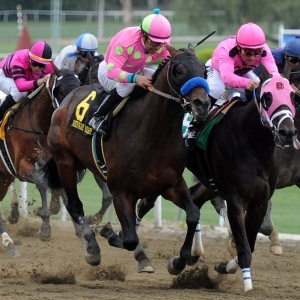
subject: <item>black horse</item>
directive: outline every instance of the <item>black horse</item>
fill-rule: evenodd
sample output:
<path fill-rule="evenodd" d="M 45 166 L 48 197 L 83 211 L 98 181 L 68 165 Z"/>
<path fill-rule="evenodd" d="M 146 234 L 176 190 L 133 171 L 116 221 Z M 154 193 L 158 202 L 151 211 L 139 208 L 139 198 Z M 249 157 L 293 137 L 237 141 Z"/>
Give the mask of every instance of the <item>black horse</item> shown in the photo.
<path fill-rule="evenodd" d="M 44 169 L 50 186 L 58 188 L 64 187 L 68 200 L 67 210 L 75 221 L 83 228 L 85 238 L 87 242 L 86 261 L 94 266 L 100 263 L 100 249 L 95 238 L 95 234 L 88 225 L 84 217 L 83 206 L 77 192 L 77 175 L 87 168 L 94 174 L 103 174 L 111 191 L 116 212 L 122 227 L 123 239 L 123 247 L 128 250 L 135 250 L 139 242 L 135 227 L 135 207 L 138 199 L 155 195 L 162 195 L 186 211 L 187 235 L 180 252 L 180 258 L 173 263 L 172 268 L 179 272 L 183 270 L 187 262 L 192 261 L 191 248 L 194 234 L 199 218 L 199 211 L 193 203 L 188 189 L 182 175 L 186 161 L 186 151 L 181 133 L 182 121 L 184 113 L 182 106 L 190 108 L 202 118 L 206 117 L 210 107 L 207 82 L 203 79 L 205 72 L 205 67 L 194 54 L 185 49 L 177 50 L 170 46 L 167 46 L 171 56 L 169 61 L 162 65 L 156 72 L 153 77 L 154 86 L 151 92 L 141 93 L 137 96 L 132 95 L 129 101 L 112 122 L 111 136 L 107 139 L 101 139 L 101 147 L 105 153 L 106 171 L 107 177 L 95 162 L 93 155 L 96 150 L 92 145 L 91 139 L 85 135 L 70 127 L 69 124 L 82 128 L 85 134 L 89 132 L 88 126 L 81 123 L 93 102 L 96 95 L 90 86 L 79 87 L 67 97 L 61 107 L 54 113 L 48 136 L 48 142 L 54 161 L 49 161 Z M 62 182 L 52 182 L 58 179 Z M 93 138 L 100 139 L 98 135 Z"/>
<path fill-rule="evenodd" d="M 284 148 L 280 147 L 275 147 L 274 158 L 277 163 L 279 170 L 279 176 L 276 189 L 281 189 L 295 185 L 300 187 L 300 153 L 298 140 L 295 140 L 293 147 Z M 270 199 L 268 204 L 268 208 L 259 232 L 269 237 L 270 241 L 270 251 L 276 255 L 281 255 L 283 252 L 281 244 L 278 236 L 278 232 L 273 223 L 271 216 L 271 211 L 272 203 Z M 299 66 L 292 69 L 288 63 L 284 69 L 283 75 L 288 78 L 294 89 L 298 94 L 300 87 L 300 68 Z M 218 213 L 220 213 L 221 208 L 226 209 L 223 198 L 217 197 L 212 200 L 212 203 Z M 294 125 L 299 133 L 300 127 L 300 107 L 297 106 L 294 121 Z M 232 255 L 236 255 L 236 248 L 234 240 L 232 236 L 230 236 L 229 245 L 229 250 Z"/>
<path fill-rule="evenodd" d="M 199 146 L 188 152 L 187 168 L 210 190 L 203 189 L 201 193 L 197 188 L 190 189 L 195 203 L 200 209 L 205 202 L 213 198 L 209 191 L 213 191 L 227 202 L 228 217 L 237 248 L 238 257 L 230 262 L 222 262 L 215 265 L 215 270 L 223 274 L 233 273 L 240 267 L 243 273 L 245 291 L 252 290 L 252 283 L 250 269 L 256 238 L 266 212 L 268 203 L 276 187 L 278 176 L 278 170 L 274 154 L 275 145 L 282 147 L 291 146 L 297 137 L 297 131 L 294 126 L 293 117 L 295 113 L 295 108 L 300 98 L 295 94 L 287 80 L 279 74 L 269 74 L 263 65 L 261 66 L 262 80 L 262 86 L 256 93 L 257 100 L 245 101 L 240 100 L 228 110 L 212 127 L 207 140 L 196 141 Z"/>

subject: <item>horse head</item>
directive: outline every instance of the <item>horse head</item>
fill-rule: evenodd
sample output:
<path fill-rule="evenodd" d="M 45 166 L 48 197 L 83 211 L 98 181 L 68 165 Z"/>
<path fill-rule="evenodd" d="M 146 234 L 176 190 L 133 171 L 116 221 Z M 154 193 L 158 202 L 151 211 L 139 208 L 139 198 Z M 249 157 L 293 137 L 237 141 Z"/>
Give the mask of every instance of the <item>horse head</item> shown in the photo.
<path fill-rule="evenodd" d="M 295 109 L 299 104 L 300 98 L 294 91 L 287 79 L 283 77 L 278 73 L 274 73 L 270 74 L 263 65 L 260 66 L 261 72 L 261 79 L 262 83 L 258 92 L 259 95 L 258 100 L 262 123 L 272 130 L 274 137 L 275 144 L 280 147 L 289 147 L 294 143 L 297 137 L 297 131 L 294 125 Z"/>
<path fill-rule="evenodd" d="M 52 64 L 56 77 L 52 87 L 51 86 L 51 91 L 52 97 L 55 101 L 56 102 L 54 106 L 57 108 L 62 101 L 71 91 L 80 86 L 80 82 L 78 78 L 72 71 L 68 69 L 64 69 L 62 70 L 58 69 L 56 65 L 52 62 Z"/>
<path fill-rule="evenodd" d="M 185 109 L 193 115 L 199 121 L 205 119 L 209 111 L 211 105 L 209 97 L 208 98 L 209 89 L 208 85 L 204 77 L 206 69 L 204 64 L 202 64 L 193 52 L 186 49 L 181 49 L 177 50 L 168 44 L 166 47 L 170 53 L 171 57 L 169 61 L 169 67 L 167 76 L 168 78 L 168 82 L 172 90 L 173 94 L 177 95 L 181 99 L 183 99 Z"/>
<path fill-rule="evenodd" d="M 98 76 L 98 67 L 100 62 L 103 61 L 104 57 L 105 56 L 101 55 L 93 56 L 88 50 L 87 53 L 88 62 L 81 72 L 78 75 L 78 77 L 82 85 L 90 85 L 94 83 L 99 83 Z"/>

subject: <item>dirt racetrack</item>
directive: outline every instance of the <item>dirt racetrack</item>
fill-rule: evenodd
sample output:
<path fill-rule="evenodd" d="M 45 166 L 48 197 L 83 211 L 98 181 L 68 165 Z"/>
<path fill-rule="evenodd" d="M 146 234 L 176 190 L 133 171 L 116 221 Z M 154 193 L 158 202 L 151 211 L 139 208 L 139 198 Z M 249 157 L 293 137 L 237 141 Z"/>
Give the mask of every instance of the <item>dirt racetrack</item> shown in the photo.
<path fill-rule="evenodd" d="M 165 225 L 163 230 L 156 229 L 150 224 L 146 224 L 139 229 L 139 234 L 148 254 L 152 258 L 155 274 L 138 274 L 137 269 L 137 263 L 133 257 L 133 253 L 125 250 L 110 247 L 105 239 L 97 234 L 97 240 L 101 248 L 102 261 L 100 267 L 91 267 L 84 260 L 84 249 L 75 235 L 71 222 L 52 221 L 52 240 L 48 242 L 43 242 L 38 239 L 37 232 L 40 222 L 33 220 L 19 221 L 18 225 L 7 225 L 7 229 L 21 255 L 17 258 L 8 257 L 3 246 L 0 252 L 1 261 L 0 276 L 0 298 L 9 300 L 18 299 L 26 300 L 31 299 L 49 300 L 88 299 L 145 299 L 178 299 L 182 300 L 201 299 L 257 299 L 300 299 L 300 241 L 283 241 L 283 256 L 274 256 L 269 251 L 269 244 L 266 238 L 260 238 L 253 256 L 252 275 L 254 290 L 244 294 L 243 289 L 243 282 L 240 270 L 234 275 L 219 275 L 212 269 L 216 262 L 229 259 L 226 235 L 212 226 L 203 228 L 203 239 L 205 250 L 205 259 L 193 267 L 187 267 L 183 277 L 170 276 L 167 270 L 167 264 L 170 258 L 178 254 L 185 234 L 183 229 L 170 227 L 170 224 Z M 113 224 L 114 229 L 119 229 L 118 225 Z"/>

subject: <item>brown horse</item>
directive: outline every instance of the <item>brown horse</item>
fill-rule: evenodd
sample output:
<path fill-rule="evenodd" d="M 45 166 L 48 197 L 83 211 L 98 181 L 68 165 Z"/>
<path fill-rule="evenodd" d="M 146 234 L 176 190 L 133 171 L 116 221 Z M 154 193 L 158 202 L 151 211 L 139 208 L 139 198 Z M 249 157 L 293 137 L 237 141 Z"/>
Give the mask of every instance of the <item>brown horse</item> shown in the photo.
<path fill-rule="evenodd" d="M 186 151 L 181 133 L 181 128 L 184 111 L 182 106 L 191 108 L 201 118 L 205 118 L 210 107 L 207 82 L 203 79 L 206 67 L 198 60 L 196 56 L 185 49 L 177 50 L 167 45 L 171 56 L 169 61 L 161 65 L 153 76 L 154 87 L 153 92 L 146 92 L 137 87 L 138 94 L 132 93 L 129 100 L 112 122 L 112 134 L 106 139 L 101 139 L 105 155 L 107 177 L 103 175 L 113 196 L 113 201 L 117 215 L 122 227 L 123 239 L 123 247 L 128 250 L 135 250 L 139 242 L 135 227 L 135 209 L 138 199 L 155 195 L 162 195 L 186 211 L 187 233 L 185 241 L 180 252 L 180 256 L 172 266 L 178 272 L 183 270 L 187 262 L 192 261 L 191 248 L 194 234 L 199 218 L 199 211 L 191 200 L 190 194 L 182 175 L 185 167 L 186 157 Z M 48 143 L 54 159 L 49 161 L 43 168 L 50 187 L 56 188 L 64 187 L 68 200 L 67 209 L 71 216 L 83 229 L 87 245 L 85 257 L 87 262 L 97 266 L 100 262 L 100 249 L 96 241 L 94 233 L 85 220 L 82 203 L 79 198 L 76 185 L 78 176 L 82 170 L 87 168 L 94 174 L 99 174 L 99 168 L 93 157 L 94 148 L 90 138 L 69 126 L 73 122 L 83 128 L 85 132 L 89 132 L 89 128 L 80 124 L 89 107 L 95 98 L 95 94 L 90 87 L 86 86 L 78 89 L 67 97 L 60 108 L 54 113 L 48 136 Z M 94 138 L 99 139 L 97 134 Z"/>
<path fill-rule="evenodd" d="M 10 115 L 4 118 L 2 123 L 1 140 L 0 185 L 0 199 L 2 200 L 6 194 L 9 186 L 16 177 L 21 181 L 35 183 L 42 197 L 43 211 L 42 215 L 43 223 L 39 231 L 40 239 L 47 239 L 51 230 L 49 223 L 49 212 L 47 207 L 46 194 L 47 187 L 39 173 L 39 169 L 50 156 L 50 152 L 47 149 L 47 135 L 51 120 L 51 117 L 54 110 L 69 92 L 79 86 L 79 80 L 68 70 L 59 71 L 54 65 L 55 72 L 47 83 L 23 100 L 10 111 Z M 13 242 L 6 233 L 2 222 L 0 220 L 0 233 L 5 235 L 5 243 L 3 238 L 3 245 L 4 243 L 9 251 L 13 247 Z M 12 252 L 8 253 L 12 255 L 16 254 Z"/>

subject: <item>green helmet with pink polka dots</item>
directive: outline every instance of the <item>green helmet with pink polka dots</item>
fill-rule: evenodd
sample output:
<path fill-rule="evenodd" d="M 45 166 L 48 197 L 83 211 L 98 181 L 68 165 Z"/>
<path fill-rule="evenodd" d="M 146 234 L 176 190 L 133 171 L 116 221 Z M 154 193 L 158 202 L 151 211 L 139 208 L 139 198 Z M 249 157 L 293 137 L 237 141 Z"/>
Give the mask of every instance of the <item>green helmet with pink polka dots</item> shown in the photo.
<path fill-rule="evenodd" d="M 145 17 L 142 22 L 141 27 L 142 32 L 149 36 L 150 39 L 155 42 L 162 43 L 169 43 L 170 41 L 171 31 L 171 27 L 170 23 L 167 18 L 160 14 L 160 9 L 157 8 L 153 10 L 153 14 L 151 14 Z"/>

